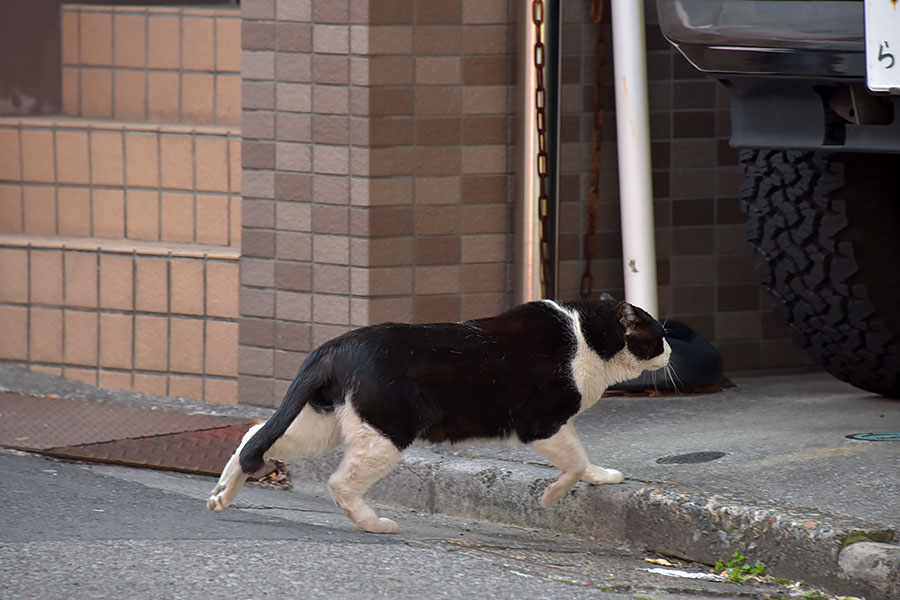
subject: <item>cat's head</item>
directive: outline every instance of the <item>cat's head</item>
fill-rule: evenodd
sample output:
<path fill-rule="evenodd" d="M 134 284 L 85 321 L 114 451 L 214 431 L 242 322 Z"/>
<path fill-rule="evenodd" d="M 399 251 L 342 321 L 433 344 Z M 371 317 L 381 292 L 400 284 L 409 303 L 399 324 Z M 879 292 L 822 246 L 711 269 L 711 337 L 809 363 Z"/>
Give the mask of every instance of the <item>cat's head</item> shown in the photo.
<path fill-rule="evenodd" d="M 643 309 L 626 302 L 621 302 L 606 294 L 594 300 L 573 303 L 573 307 L 580 313 L 582 331 L 589 346 L 606 362 L 611 384 L 638 377 L 645 370 L 656 370 L 667 366 L 671 350 L 665 338 L 665 331 L 661 324 Z"/>
<path fill-rule="evenodd" d="M 640 371 L 661 369 L 668 364 L 671 353 L 671 348 L 665 338 L 666 333 L 662 325 L 648 313 L 642 309 L 626 302 L 620 302 L 616 308 L 617 314 L 624 333 L 625 350 L 635 359 Z"/>

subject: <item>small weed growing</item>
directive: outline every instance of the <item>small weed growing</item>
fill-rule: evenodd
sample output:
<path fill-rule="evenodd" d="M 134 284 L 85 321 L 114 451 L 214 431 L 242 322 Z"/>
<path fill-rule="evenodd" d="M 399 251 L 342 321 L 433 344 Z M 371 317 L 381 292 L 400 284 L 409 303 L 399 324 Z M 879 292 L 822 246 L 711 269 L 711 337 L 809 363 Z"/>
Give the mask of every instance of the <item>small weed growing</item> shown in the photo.
<path fill-rule="evenodd" d="M 726 562 L 721 560 L 717 561 L 714 568 L 716 572 L 721 574 L 729 581 L 736 583 L 742 583 L 751 577 L 763 576 L 767 574 L 767 569 L 764 563 L 757 560 L 752 566 L 748 564 L 745 556 L 739 552 L 735 552 L 732 556 L 732 559 Z"/>
<path fill-rule="evenodd" d="M 766 565 L 758 560 L 751 566 L 745 556 L 739 552 L 735 552 L 730 560 L 720 560 L 715 563 L 714 570 L 727 581 L 740 584 L 752 578 L 764 583 L 772 583 L 784 586 L 789 589 L 788 594 L 770 593 L 762 595 L 769 600 L 862 600 L 854 596 L 833 596 L 816 589 L 811 589 L 809 585 L 802 582 L 793 582 L 787 579 L 768 576 Z"/>

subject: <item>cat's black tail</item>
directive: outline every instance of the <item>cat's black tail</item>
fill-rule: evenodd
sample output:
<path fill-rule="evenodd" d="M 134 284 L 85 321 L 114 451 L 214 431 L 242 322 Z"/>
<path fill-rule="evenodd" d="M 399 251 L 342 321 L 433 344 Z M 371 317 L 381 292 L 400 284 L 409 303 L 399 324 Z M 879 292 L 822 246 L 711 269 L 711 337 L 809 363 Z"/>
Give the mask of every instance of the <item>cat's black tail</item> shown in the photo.
<path fill-rule="evenodd" d="M 330 377 L 319 352 L 313 352 L 301 366 L 297 375 L 286 392 L 282 403 L 278 409 L 242 448 L 239 459 L 242 471 L 248 475 L 254 474 L 265 465 L 264 455 L 269 449 L 285 432 L 307 403 Z"/>

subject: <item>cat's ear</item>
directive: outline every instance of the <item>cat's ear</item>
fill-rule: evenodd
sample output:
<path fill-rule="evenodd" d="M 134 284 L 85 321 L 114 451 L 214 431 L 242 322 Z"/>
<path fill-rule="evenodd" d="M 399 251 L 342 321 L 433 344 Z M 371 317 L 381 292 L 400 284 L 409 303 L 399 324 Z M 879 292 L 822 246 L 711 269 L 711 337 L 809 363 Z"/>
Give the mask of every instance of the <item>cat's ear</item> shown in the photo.
<path fill-rule="evenodd" d="M 616 308 L 616 312 L 620 323 L 627 333 L 633 331 L 640 319 L 634 307 L 627 302 L 621 301 Z"/>

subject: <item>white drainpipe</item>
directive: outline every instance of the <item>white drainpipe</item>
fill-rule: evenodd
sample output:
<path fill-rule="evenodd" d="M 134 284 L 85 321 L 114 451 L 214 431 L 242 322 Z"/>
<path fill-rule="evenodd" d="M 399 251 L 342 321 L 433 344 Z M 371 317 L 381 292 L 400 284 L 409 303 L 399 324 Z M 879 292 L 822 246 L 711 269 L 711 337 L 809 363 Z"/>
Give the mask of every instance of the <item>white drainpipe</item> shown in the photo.
<path fill-rule="evenodd" d="M 644 0 L 611 0 L 616 104 L 617 139 L 625 295 L 628 302 L 642 308 L 654 316 L 658 316 L 655 239 L 651 167 L 646 62 Z"/>

